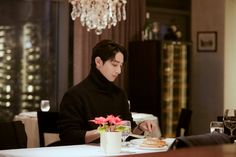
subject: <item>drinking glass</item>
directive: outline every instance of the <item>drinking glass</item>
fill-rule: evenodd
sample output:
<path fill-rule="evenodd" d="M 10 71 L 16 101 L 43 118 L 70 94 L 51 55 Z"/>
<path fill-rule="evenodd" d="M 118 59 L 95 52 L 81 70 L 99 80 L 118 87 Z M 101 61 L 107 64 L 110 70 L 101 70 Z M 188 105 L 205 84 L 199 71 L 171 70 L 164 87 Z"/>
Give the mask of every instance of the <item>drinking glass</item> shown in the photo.
<path fill-rule="evenodd" d="M 122 140 L 122 146 L 123 146 L 127 145 L 125 143 L 125 141 L 131 132 L 131 122 L 127 120 L 123 120 L 125 121 L 122 121 L 124 126 L 125 126 L 124 132 L 123 130 L 122 133 L 122 138 L 121 136 Z"/>
<path fill-rule="evenodd" d="M 48 112 L 50 109 L 50 104 L 49 100 L 41 100 L 40 107 L 41 111 L 46 112 Z"/>
<path fill-rule="evenodd" d="M 233 136 L 233 132 L 236 127 L 236 109 L 226 109 L 224 115 L 223 120 L 225 127 L 228 127 L 226 128 L 230 129 L 230 135 Z"/>
<path fill-rule="evenodd" d="M 211 121 L 210 124 L 210 132 L 213 133 L 217 132 L 220 133 L 224 133 L 224 123 L 223 122 L 215 121 Z"/>

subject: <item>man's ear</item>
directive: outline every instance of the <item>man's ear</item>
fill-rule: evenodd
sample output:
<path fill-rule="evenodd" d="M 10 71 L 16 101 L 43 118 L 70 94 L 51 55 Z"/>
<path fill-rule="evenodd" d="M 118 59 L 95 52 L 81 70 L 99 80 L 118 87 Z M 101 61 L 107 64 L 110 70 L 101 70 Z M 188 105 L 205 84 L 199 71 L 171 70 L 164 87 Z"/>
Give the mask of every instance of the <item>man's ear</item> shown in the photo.
<path fill-rule="evenodd" d="M 102 66 L 103 64 L 103 62 L 100 57 L 96 57 L 95 60 L 96 67 L 98 67 L 98 68 Z"/>

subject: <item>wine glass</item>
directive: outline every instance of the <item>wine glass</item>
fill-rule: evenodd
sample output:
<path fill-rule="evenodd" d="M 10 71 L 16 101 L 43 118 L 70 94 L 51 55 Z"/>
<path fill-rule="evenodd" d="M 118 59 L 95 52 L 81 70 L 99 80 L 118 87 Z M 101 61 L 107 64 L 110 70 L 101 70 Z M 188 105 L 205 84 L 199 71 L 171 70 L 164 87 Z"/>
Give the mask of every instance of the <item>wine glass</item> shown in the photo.
<path fill-rule="evenodd" d="M 131 122 L 127 120 L 121 121 L 124 122 L 122 123 L 124 127 L 125 125 L 125 128 L 122 132 L 122 138 L 121 136 L 122 140 L 122 146 L 123 146 L 127 145 L 125 143 L 125 141 L 131 132 Z"/>
<path fill-rule="evenodd" d="M 46 112 L 48 112 L 50 109 L 50 104 L 49 100 L 41 100 L 40 107 L 41 111 Z"/>
<path fill-rule="evenodd" d="M 228 127 L 226 128 L 230 129 L 230 136 L 233 136 L 233 132 L 236 127 L 236 109 L 226 109 L 224 115 L 223 120 L 225 127 Z"/>

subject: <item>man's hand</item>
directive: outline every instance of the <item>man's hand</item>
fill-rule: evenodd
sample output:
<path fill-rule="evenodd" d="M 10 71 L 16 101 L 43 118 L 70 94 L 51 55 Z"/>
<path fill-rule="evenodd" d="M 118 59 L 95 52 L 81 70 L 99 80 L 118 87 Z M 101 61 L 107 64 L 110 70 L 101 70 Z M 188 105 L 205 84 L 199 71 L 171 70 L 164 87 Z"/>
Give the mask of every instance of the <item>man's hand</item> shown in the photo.
<path fill-rule="evenodd" d="M 157 124 L 156 124 L 152 121 L 149 120 L 141 122 L 138 126 L 140 130 L 147 132 L 151 132 L 150 133 L 156 130 L 157 128 Z"/>

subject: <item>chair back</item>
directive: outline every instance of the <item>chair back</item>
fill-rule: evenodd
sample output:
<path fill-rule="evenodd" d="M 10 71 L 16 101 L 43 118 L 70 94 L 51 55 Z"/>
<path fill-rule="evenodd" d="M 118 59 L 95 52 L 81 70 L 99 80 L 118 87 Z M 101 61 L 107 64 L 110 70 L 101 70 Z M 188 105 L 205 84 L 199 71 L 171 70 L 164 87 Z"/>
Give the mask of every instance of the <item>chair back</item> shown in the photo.
<path fill-rule="evenodd" d="M 25 130 L 24 124 L 20 121 L 11 121 L 9 122 L 0 122 L 0 150 L 6 149 L 10 149 L 25 148 L 27 147 L 27 136 Z"/>
<path fill-rule="evenodd" d="M 208 134 L 194 135 L 190 136 L 186 136 L 178 137 L 175 142 L 175 144 L 174 144 L 176 149 L 179 148 L 190 147 L 199 146 L 214 145 L 218 145 L 222 144 L 231 143 L 231 140 L 229 136 L 225 134 L 221 133 L 206 133 Z"/>
<path fill-rule="evenodd" d="M 45 146 L 45 142 L 44 133 L 59 133 L 58 122 L 59 117 L 59 113 L 57 112 L 44 112 L 38 111 L 37 113 L 38 123 L 39 133 L 40 147 L 44 147 Z"/>
<path fill-rule="evenodd" d="M 184 134 L 184 136 L 188 135 L 189 132 L 189 128 L 191 119 L 192 111 L 189 109 L 183 108 L 181 111 L 179 119 L 177 126 L 176 133 L 176 137 L 183 136 Z"/>

